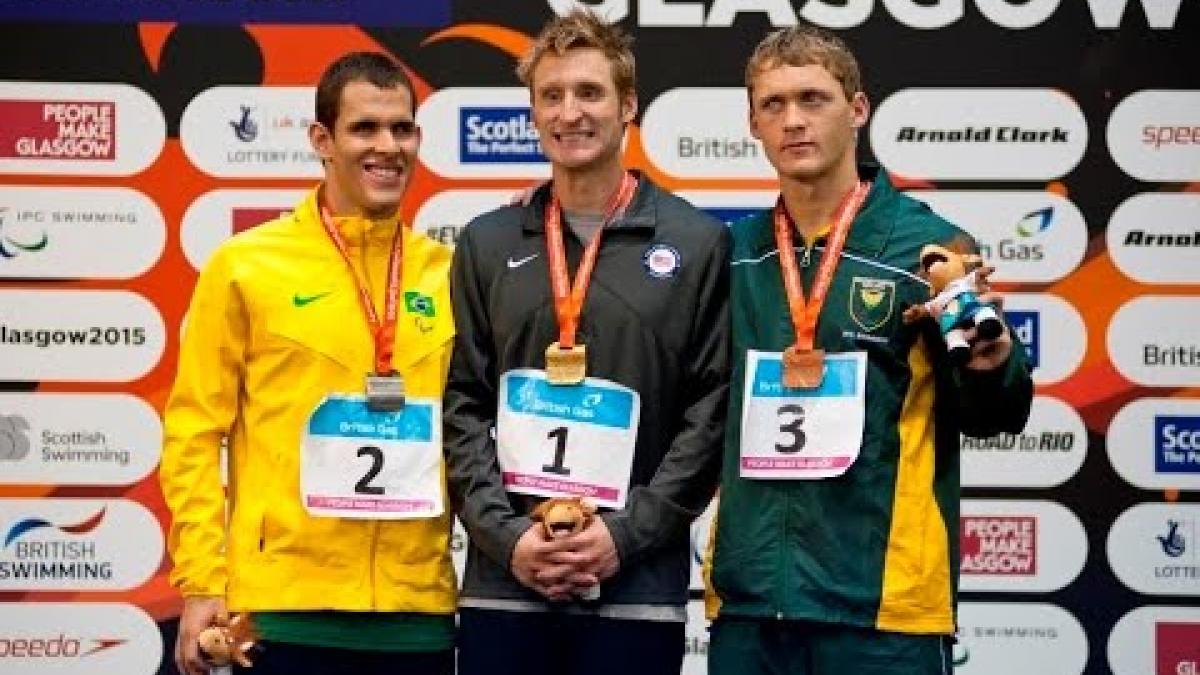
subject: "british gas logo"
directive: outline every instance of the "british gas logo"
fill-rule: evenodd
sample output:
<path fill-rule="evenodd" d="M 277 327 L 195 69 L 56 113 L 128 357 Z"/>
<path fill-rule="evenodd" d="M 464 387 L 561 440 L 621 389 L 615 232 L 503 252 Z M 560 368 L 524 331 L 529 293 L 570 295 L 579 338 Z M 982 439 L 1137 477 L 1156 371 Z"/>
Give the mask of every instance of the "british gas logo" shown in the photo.
<path fill-rule="evenodd" d="M 641 137 L 648 159 L 668 174 L 689 178 L 749 178 L 774 179 L 776 175 L 759 142 L 750 133 L 746 112 L 745 88 L 685 87 L 667 90 L 648 105 L 643 116 Z"/>
<path fill-rule="evenodd" d="M 1087 227 L 1081 212 L 1070 200 L 1049 191 L 982 191 L 921 190 L 909 191 L 909 195 L 927 204 L 940 215 L 967 230 L 977 240 L 983 261 L 996 268 L 993 278 L 998 281 L 1041 283 L 1058 281 L 1073 272 L 1083 259 L 1088 243 Z"/>

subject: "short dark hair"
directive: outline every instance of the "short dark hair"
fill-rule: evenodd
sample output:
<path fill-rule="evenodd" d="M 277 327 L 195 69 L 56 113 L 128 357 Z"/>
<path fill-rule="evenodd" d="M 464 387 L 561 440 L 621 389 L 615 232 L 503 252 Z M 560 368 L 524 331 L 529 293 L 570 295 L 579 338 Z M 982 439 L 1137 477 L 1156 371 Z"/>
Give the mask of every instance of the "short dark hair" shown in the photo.
<path fill-rule="evenodd" d="M 356 81 L 365 81 L 384 90 L 402 87 L 407 91 L 415 111 L 416 99 L 412 83 L 402 67 L 392 57 L 376 52 L 359 51 L 349 53 L 334 61 L 323 73 L 317 86 L 315 108 L 317 122 L 333 133 L 340 108 L 342 92 L 349 83 Z"/>

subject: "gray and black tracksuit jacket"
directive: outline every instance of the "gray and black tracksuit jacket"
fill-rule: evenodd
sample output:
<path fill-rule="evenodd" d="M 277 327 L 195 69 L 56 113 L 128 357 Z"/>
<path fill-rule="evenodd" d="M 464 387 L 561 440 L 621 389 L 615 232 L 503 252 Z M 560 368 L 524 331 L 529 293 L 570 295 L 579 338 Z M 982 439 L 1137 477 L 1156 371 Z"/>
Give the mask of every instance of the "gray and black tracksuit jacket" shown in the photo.
<path fill-rule="evenodd" d="M 606 227 L 579 324 L 578 341 L 587 345 L 587 376 L 607 379 L 640 392 L 641 414 L 626 508 L 600 513 L 617 546 L 621 564 L 618 574 L 602 584 L 600 603 L 565 608 L 621 618 L 683 620 L 689 579 L 689 527 L 711 498 L 718 475 L 728 392 L 730 336 L 728 309 L 730 234 L 725 226 L 642 177 L 626 214 Z M 457 332 L 446 391 L 444 418 L 448 482 L 453 504 L 471 536 L 461 606 L 534 611 L 550 608 L 539 595 L 517 582 L 508 569 L 514 545 L 531 522 L 528 515 L 540 499 L 507 492 L 502 483 L 494 436 L 500 375 L 512 369 L 544 368 L 544 351 L 558 336 L 545 244 L 544 213 L 551 194 L 549 184 L 536 191 L 527 206 L 505 206 L 474 219 L 457 243 L 452 270 L 452 300 Z M 564 248 L 573 280 L 585 246 L 564 227 Z M 679 263 L 672 269 L 647 255 L 665 252 Z"/>

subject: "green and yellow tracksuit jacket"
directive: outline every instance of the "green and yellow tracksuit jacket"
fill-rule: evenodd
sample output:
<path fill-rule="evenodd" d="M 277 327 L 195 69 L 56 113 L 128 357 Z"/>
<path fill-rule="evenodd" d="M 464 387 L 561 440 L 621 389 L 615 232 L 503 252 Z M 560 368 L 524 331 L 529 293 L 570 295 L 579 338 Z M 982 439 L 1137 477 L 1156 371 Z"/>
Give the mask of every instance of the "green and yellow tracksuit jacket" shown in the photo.
<path fill-rule="evenodd" d="M 874 181 L 866 202 L 853 223 L 817 326 L 817 346 L 829 353 L 866 351 L 866 416 L 859 458 L 843 476 L 822 480 L 758 480 L 739 477 L 740 422 L 747 349 L 782 351 L 795 341 L 769 211 L 735 223 L 731 281 L 731 308 L 735 360 L 711 581 L 721 615 L 816 621 L 916 634 L 948 634 L 954 631 L 958 568 L 960 434 L 982 436 L 1021 430 L 1027 418 L 1033 390 L 1025 353 L 1017 344 L 1005 365 L 986 374 L 951 368 L 937 325 L 932 320 L 906 325 L 900 316 L 904 308 L 929 299 L 929 286 L 917 275 L 920 249 L 927 243 L 945 243 L 967 235 L 918 202 L 894 190 L 882 171 L 864 166 L 861 178 Z M 797 251 L 807 298 L 825 250 L 823 237 Z"/>

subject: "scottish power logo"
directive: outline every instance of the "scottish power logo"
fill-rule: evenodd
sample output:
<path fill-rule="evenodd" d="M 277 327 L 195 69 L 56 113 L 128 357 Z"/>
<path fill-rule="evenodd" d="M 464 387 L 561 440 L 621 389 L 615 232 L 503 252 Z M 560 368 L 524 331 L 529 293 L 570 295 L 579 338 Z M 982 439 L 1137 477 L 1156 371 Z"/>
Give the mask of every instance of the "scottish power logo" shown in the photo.
<path fill-rule="evenodd" d="M 529 107 L 464 107 L 459 110 L 460 126 L 459 160 L 463 163 L 543 163 L 547 161 L 542 151 L 538 133 L 533 123 Z"/>
<path fill-rule="evenodd" d="M 1200 417 L 1188 415 L 1156 415 L 1154 419 L 1154 441 L 1155 471 L 1161 473 L 1178 473 L 1193 474 L 1200 473 Z"/>

